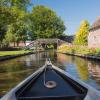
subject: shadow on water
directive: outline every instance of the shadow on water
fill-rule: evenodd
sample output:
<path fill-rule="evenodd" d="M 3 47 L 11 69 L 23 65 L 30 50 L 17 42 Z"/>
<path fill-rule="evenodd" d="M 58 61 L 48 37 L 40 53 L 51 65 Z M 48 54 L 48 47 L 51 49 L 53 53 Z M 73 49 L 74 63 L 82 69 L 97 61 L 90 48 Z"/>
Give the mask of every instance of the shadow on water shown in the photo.
<path fill-rule="evenodd" d="M 62 54 L 55 53 L 55 51 L 50 50 L 52 51 L 43 52 L 25 56 L 1 62 L 0 63 L 0 93 L 1 97 L 3 95 L 19 83 L 35 71 L 40 67 L 44 65 L 46 58 L 50 57 L 51 60 L 53 64 L 59 67 L 67 72 L 72 75 L 72 76 L 77 78 L 83 81 L 99 90 L 100 88 L 100 63 L 95 61 L 89 61 L 78 57 L 70 56 Z"/>

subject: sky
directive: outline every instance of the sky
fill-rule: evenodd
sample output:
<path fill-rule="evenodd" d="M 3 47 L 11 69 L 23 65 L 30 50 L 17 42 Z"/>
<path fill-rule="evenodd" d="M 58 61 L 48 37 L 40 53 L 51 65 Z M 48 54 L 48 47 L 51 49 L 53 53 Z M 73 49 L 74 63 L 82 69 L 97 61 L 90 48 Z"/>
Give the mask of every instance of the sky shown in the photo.
<path fill-rule="evenodd" d="M 78 29 L 82 20 L 88 20 L 88 21 L 90 24 L 91 26 L 95 20 L 100 16 L 100 0 L 31 0 L 34 6 L 39 5 L 43 5 L 50 8 L 57 13 L 58 16 L 61 17 L 62 21 L 63 20 L 66 27 L 66 31 L 64 33 L 68 35 L 72 35 L 75 34 L 75 33 Z M 29 9 L 30 12 L 32 9 L 32 7 L 27 8 Z"/>

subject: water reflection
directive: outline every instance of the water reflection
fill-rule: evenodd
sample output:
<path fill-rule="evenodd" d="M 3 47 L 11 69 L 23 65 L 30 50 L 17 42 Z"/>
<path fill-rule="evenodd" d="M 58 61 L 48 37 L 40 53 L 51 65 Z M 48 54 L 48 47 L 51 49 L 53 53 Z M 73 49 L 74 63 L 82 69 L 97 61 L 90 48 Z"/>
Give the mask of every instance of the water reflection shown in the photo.
<path fill-rule="evenodd" d="M 92 62 L 89 61 L 88 64 L 88 69 L 92 79 L 94 79 L 97 84 L 100 85 L 100 65 L 98 63 Z M 100 88 L 99 89 L 100 91 Z"/>
<path fill-rule="evenodd" d="M 66 55 L 64 54 L 58 54 L 58 55 L 57 57 L 60 64 L 61 62 L 64 67 L 64 70 L 70 74 L 74 77 L 79 79 L 85 82 L 95 88 L 99 90 L 100 90 L 100 62 L 93 61 L 91 60 L 92 61 L 84 59 L 78 57 Z"/>
<path fill-rule="evenodd" d="M 70 74 L 74 77 L 75 77 L 89 84 L 97 89 L 100 89 L 100 63 L 98 62 L 88 61 L 77 57 L 64 55 L 65 54 L 58 54 L 53 51 L 42 52 L 40 53 L 38 52 L 35 54 L 30 55 L 9 60 L 1 62 L 0 63 L 0 95 L 3 95 L 12 88 L 24 79 L 31 74 L 45 63 L 45 60 L 48 56 L 51 59 L 53 64 L 56 65 L 64 70 Z"/>
<path fill-rule="evenodd" d="M 79 75 L 79 76 L 81 79 L 82 80 L 87 81 L 89 78 L 89 74 L 87 64 L 88 62 L 82 59 L 76 59 L 76 63 L 77 67 L 76 66 L 77 70 L 77 71 Z"/>
<path fill-rule="evenodd" d="M 67 56 L 63 54 L 58 54 L 58 59 L 61 63 L 62 62 L 63 65 L 65 65 L 66 71 L 73 75 L 74 77 L 74 75 L 78 77 L 79 78 L 84 81 L 88 80 L 89 76 L 87 65 L 87 62 L 85 60 L 77 58 L 78 57 L 72 56 Z"/>

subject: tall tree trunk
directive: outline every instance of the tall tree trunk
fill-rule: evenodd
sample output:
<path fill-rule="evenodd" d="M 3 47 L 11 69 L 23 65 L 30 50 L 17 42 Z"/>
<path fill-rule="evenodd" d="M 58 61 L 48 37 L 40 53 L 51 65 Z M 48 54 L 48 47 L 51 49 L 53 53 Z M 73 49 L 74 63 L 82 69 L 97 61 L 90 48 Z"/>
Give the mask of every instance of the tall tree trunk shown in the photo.
<path fill-rule="evenodd" d="M 23 41 L 23 42 L 26 47 L 26 41 Z"/>
<path fill-rule="evenodd" d="M 14 48 L 15 46 L 15 40 L 14 42 Z"/>
<path fill-rule="evenodd" d="M 19 42 L 17 42 L 17 48 L 19 46 Z"/>

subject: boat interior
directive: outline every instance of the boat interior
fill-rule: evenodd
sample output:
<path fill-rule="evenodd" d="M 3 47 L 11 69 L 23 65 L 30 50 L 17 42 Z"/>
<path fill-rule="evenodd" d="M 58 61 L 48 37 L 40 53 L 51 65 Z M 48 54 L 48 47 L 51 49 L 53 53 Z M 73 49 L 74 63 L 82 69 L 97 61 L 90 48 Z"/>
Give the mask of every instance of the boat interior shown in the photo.
<path fill-rule="evenodd" d="M 19 100 L 48 100 L 46 99 L 51 100 L 52 99 L 59 100 L 84 100 L 82 99 L 86 96 L 87 92 L 87 89 L 84 87 L 80 85 L 80 84 L 68 77 L 56 70 L 52 68 L 52 65 L 47 65 L 47 67 L 41 72 L 36 75 L 22 87 L 16 92 L 16 98 Z"/>

